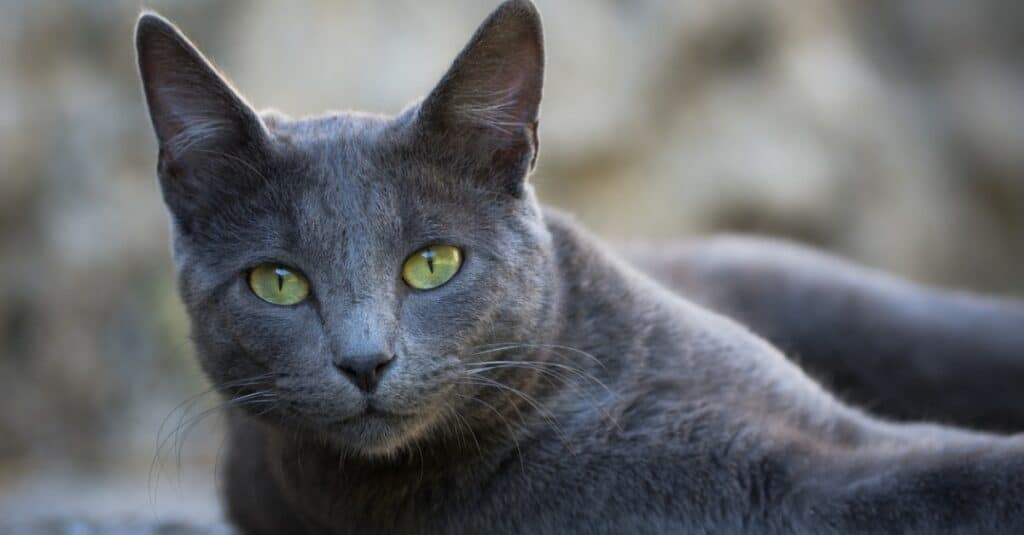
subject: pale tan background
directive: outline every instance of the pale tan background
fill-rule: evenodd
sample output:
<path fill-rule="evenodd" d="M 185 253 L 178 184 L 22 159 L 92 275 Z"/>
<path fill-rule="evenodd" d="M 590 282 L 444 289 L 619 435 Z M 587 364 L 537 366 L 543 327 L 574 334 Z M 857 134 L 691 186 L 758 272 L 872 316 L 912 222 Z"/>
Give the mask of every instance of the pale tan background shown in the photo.
<path fill-rule="evenodd" d="M 784 234 L 920 281 L 1018 295 L 1024 292 L 1024 3 L 1016 0 L 537 0 L 547 23 L 549 66 L 541 129 L 542 154 L 535 180 L 544 201 L 571 210 L 598 232 L 613 239 L 676 239 L 731 229 Z M 174 293 L 164 212 L 154 180 L 155 146 L 135 76 L 130 28 L 141 6 L 135 1 L 0 2 L 0 428 L 0 522 L 57 513 L 180 515 L 205 521 L 216 516 L 211 470 L 220 441 L 215 425 L 201 428 L 184 446 L 180 468 L 172 452 L 156 486 L 148 478 L 159 422 L 176 403 L 205 388 L 191 356 L 184 315 Z M 301 115 L 339 107 L 392 113 L 430 88 L 494 3 L 489 1 L 354 0 L 223 2 L 153 2 L 152 6 L 174 20 L 227 71 L 253 103 Z M 197 406 L 208 407 L 216 400 L 206 395 Z"/>

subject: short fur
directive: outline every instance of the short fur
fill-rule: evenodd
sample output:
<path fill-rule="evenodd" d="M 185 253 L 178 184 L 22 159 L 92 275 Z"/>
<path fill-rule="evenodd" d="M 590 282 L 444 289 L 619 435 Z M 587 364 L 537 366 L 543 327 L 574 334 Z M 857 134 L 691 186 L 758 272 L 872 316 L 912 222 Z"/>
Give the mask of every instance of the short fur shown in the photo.
<path fill-rule="evenodd" d="M 665 246 L 630 246 L 626 253 L 632 262 L 662 283 L 690 299 L 741 322 L 780 348 L 784 353 L 842 397 L 876 413 L 903 420 L 932 420 L 979 429 L 1008 432 L 1024 430 L 1024 309 L 1024 303 L 914 284 L 786 241 L 750 236 L 724 236 Z"/>
<path fill-rule="evenodd" d="M 922 424 L 897 425 L 874 419 L 837 401 L 773 347 L 738 323 L 684 300 L 631 268 L 565 216 L 540 207 L 526 178 L 538 152 L 536 130 L 543 75 L 543 49 L 539 15 L 528 0 L 508 0 L 489 17 L 429 97 L 393 118 L 346 113 L 295 121 L 278 114 L 257 115 L 170 23 L 151 13 L 141 16 L 136 35 L 141 78 L 160 147 L 159 180 L 171 217 L 179 285 L 203 368 L 233 405 L 225 500 L 230 517 L 251 533 L 546 533 L 789 532 L 985 530 L 1024 530 L 1024 441 Z M 406 256 L 429 243 L 456 244 L 466 259 L 457 277 L 434 291 L 415 291 L 404 285 L 399 271 Z M 258 299 L 245 284 L 247 270 L 266 261 L 301 269 L 313 287 L 310 298 L 296 306 L 273 306 Z M 366 394 L 331 365 L 334 356 L 394 354 L 377 388 Z"/>

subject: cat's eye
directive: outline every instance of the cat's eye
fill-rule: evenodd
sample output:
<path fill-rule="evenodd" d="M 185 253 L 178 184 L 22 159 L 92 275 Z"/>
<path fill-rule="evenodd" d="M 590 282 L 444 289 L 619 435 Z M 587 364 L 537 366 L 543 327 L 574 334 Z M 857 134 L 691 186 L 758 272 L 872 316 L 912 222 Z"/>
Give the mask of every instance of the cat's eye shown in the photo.
<path fill-rule="evenodd" d="M 265 264 L 254 268 L 249 272 L 248 281 L 249 285 L 254 294 L 263 300 L 276 305 L 294 305 L 304 300 L 309 294 L 309 284 L 305 276 L 293 269 L 273 264 Z"/>
<path fill-rule="evenodd" d="M 460 268 L 462 261 L 462 254 L 459 248 L 449 245 L 431 245 L 414 253 L 406 260 L 402 270 L 403 279 L 410 287 L 420 290 L 428 290 L 436 288 L 444 284 L 454 277 Z"/>

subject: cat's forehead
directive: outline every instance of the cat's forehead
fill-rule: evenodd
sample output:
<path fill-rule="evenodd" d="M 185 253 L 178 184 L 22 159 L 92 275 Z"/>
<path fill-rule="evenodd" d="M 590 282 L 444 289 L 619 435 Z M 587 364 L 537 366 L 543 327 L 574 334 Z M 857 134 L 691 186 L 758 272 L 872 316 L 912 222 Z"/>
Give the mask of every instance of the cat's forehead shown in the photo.
<path fill-rule="evenodd" d="M 322 142 L 341 141 L 365 141 L 373 138 L 384 130 L 391 128 L 396 122 L 394 118 L 377 114 L 350 111 L 325 113 L 317 116 L 293 119 L 275 110 L 271 109 L 260 112 L 260 117 L 270 132 L 279 138 L 285 138 L 298 145 L 315 146 Z"/>
<path fill-rule="evenodd" d="M 401 182 L 404 187 L 415 186 L 409 175 L 422 171 L 424 167 L 409 148 L 405 116 L 393 117 L 357 112 L 344 112 L 293 120 L 270 114 L 264 115 L 265 124 L 280 149 L 278 153 L 282 165 L 306 174 L 308 179 L 313 179 L 313 187 L 339 187 L 350 190 L 349 195 L 372 192 Z"/>
<path fill-rule="evenodd" d="M 481 218 L 479 192 L 473 188 L 457 187 L 452 172 L 438 165 L 436 158 L 427 157 L 409 139 L 403 116 L 394 118 L 360 113 L 336 113 L 318 117 L 294 120 L 271 116 L 265 119 L 267 127 L 278 144 L 274 180 L 278 194 L 286 190 L 287 201 L 282 207 L 280 195 L 265 201 L 288 211 L 288 225 L 306 229 L 312 234 L 337 233 L 345 229 L 359 233 L 379 233 L 395 235 L 401 227 L 445 227 L 466 217 Z"/>
<path fill-rule="evenodd" d="M 334 202 L 355 199 L 357 203 L 364 203 L 366 196 L 376 194 L 387 188 L 392 180 L 387 168 L 381 163 L 396 160 L 383 155 L 390 151 L 388 137 L 381 134 L 392 126 L 389 119 L 368 114 L 338 113 L 309 118 L 291 119 L 275 114 L 264 113 L 263 118 L 275 146 L 271 160 L 279 179 L 292 182 L 293 192 L 302 196 L 326 196 Z"/>

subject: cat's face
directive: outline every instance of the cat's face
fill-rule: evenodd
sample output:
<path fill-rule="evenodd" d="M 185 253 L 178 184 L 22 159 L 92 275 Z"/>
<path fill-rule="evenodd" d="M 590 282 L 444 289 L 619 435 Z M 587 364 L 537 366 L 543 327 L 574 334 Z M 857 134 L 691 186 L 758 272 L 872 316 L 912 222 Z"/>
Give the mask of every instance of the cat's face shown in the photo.
<path fill-rule="evenodd" d="M 528 341 L 542 329 L 551 293 L 549 238 L 526 176 L 533 164 L 543 61 L 539 19 L 528 1 L 504 3 L 482 26 L 439 85 L 422 103 L 393 118 L 348 113 L 294 121 L 278 114 L 255 114 L 172 26 L 152 14 L 141 18 L 137 35 L 140 66 L 148 103 L 161 148 L 159 174 L 163 195 L 172 215 L 175 255 L 182 295 L 192 320 L 193 336 L 205 371 L 222 390 L 256 413 L 323 434 L 352 450 L 373 455 L 391 453 L 417 436 L 445 426 L 438 425 L 467 404 L 465 390 L 472 387 L 464 364 L 486 360 L 491 345 Z M 434 278 L 434 261 L 447 270 Z"/>

